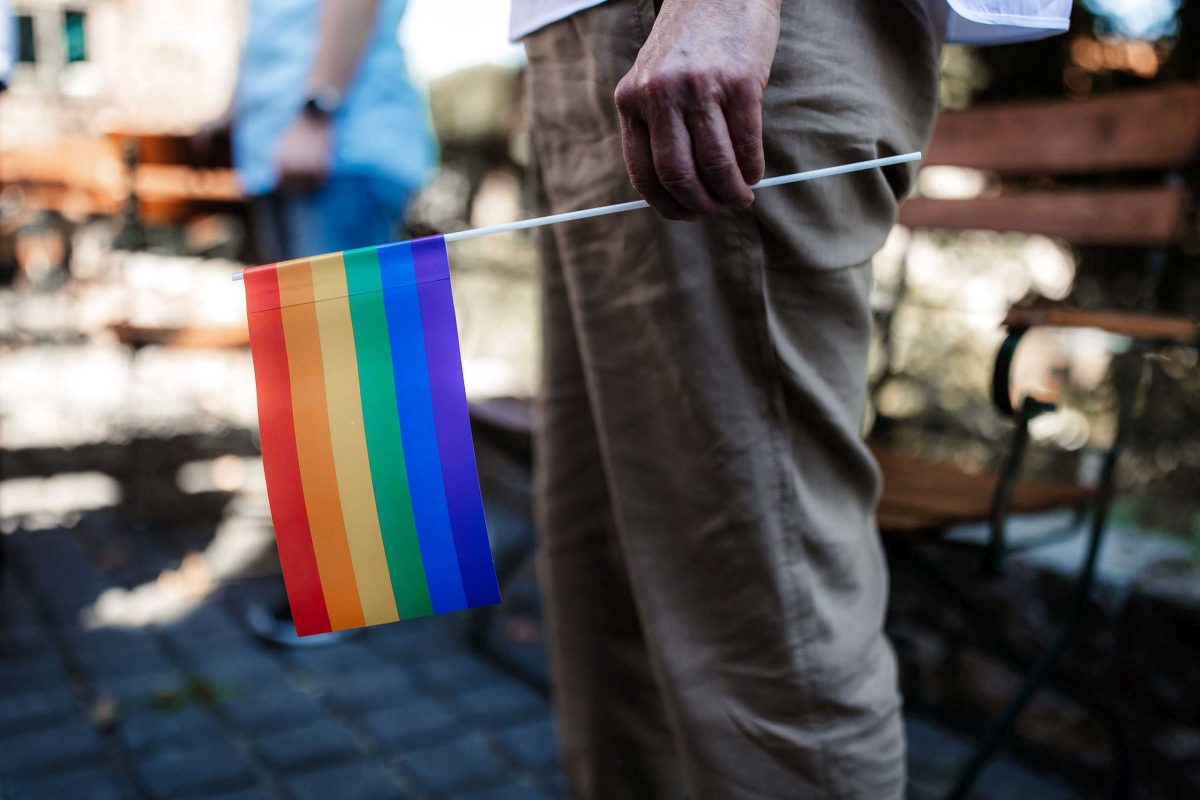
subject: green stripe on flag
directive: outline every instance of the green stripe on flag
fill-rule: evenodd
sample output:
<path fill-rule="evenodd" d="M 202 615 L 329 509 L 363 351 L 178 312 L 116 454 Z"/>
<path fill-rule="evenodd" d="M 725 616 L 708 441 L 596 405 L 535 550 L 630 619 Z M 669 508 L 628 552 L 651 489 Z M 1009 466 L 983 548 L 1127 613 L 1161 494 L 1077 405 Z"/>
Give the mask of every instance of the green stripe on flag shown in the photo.
<path fill-rule="evenodd" d="M 402 620 L 433 614 L 413 513 L 395 392 L 392 358 L 378 259 L 375 248 L 366 248 L 343 253 L 356 348 L 364 425 L 379 522 L 398 611 Z"/>

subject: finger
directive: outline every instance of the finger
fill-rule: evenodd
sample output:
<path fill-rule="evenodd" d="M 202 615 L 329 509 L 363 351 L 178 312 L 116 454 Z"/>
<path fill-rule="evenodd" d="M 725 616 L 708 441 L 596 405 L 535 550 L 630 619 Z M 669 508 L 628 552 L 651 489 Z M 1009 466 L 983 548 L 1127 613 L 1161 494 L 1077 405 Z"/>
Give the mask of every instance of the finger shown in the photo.
<path fill-rule="evenodd" d="M 289 170 L 282 173 L 280 179 L 280 188 L 286 191 L 296 193 L 305 193 L 307 190 L 307 178 L 303 172 L 293 170 Z"/>
<path fill-rule="evenodd" d="M 321 188 L 324 183 L 324 174 L 313 172 L 305 175 L 303 181 L 302 191 L 306 194 L 315 194 Z"/>
<path fill-rule="evenodd" d="M 732 88 L 724 107 L 726 121 L 732 148 L 744 181 L 751 186 L 762 180 L 765 172 L 765 161 L 762 118 L 763 110 L 762 90 L 756 85 L 747 83 Z"/>
<path fill-rule="evenodd" d="M 694 156 L 690 134 L 681 114 L 677 110 L 669 109 L 653 116 L 649 121 L 650 142 L 655 170 L 659 182 L 684 209 L 693 214 L 714 214 L 725 210 L 725 206 L 710 195 L 700 178 Z"/>
<path fill-rule="evenodd" d="M 278 179 L 278 188 L 284 191 L 296 191 L 296 179 L 294 174 L 287 170 L 281 170 Z"/>
<path fill-rule="evenodd" d="M 728 207 L 745 207 L 754 201 L 754 195 L 744 178 L 734 153 L 724 114 L 719 106 L 708 105 L 688 115 L 687 121 L 692 140 L 697 170 L 709 194 L 718 202 Z"/>
<path fill-rule="evenodd" d="M 694 220 L 694 215 L 685 210 L 659 183 L 654 166 L 648 128 L 639 118 L 622 113 L 620 117 L 624 158 L 630 179 L 635 189 L 653 208 L 668 219 L 679 220 Z"/>

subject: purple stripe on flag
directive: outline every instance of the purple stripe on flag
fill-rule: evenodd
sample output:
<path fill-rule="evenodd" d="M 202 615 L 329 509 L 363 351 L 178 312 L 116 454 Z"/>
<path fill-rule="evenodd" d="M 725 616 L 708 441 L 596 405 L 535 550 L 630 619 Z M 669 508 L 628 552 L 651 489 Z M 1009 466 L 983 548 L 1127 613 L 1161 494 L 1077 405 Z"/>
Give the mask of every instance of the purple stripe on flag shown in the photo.
<path fill-rule="evenodd" d="M 391 349 L 397 408 L 414 515 L 430 597 L 436 614 L 469 608 L 463 588 L 445 489 L 436 429 L 433 403 L 428 382 L 429 374 L 411 247 L 407 242 L 378 248 L 379 267 L 383 291 Z"/>
<path fill-rule="evenodd" d="M 485 521 L 470 428 L 446 249 L 442 236 L 412 241 L 412 251 L 429 373 L 433 409 L 447 502 L 463 585 L 469 607 L 499 604 L 500 596 Z"/>

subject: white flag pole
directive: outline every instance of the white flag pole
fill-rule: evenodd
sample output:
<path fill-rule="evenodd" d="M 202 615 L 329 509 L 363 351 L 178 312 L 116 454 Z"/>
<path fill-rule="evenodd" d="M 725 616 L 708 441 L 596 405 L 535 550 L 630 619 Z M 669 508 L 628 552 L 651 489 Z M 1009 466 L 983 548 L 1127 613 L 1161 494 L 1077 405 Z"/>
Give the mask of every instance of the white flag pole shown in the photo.
<path fill-rule="evenodd" d="M 642 200 L 552 215 L 446 234 L 444 238 L 446 242 L 455 242 L 495 234 L 523 230 L 567 222 L 649 208 L 649 204 Z M 813 170 L 765 179 L 751 187 L 755 190 L 808 181 L 917 161 L 922 158 L 921 152 L 903 154 Z M 242 280 L 243 274 L 238 272 L 232 276 L 232 280 Z"/>

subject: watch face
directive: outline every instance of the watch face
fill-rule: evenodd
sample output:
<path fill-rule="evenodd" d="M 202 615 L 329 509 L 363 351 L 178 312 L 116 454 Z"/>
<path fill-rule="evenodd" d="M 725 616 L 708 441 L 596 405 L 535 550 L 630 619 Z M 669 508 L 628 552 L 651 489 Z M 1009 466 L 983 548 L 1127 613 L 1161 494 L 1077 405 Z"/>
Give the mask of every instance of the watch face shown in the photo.
<path fill-rule="evenodd" d="M 325 90 L 315 93 L 309 97 L 305 104 L 305 110 L 322 116 L 332 116 L 338 111 L 342 103 L 341 94 L 335 90 Z"/>

